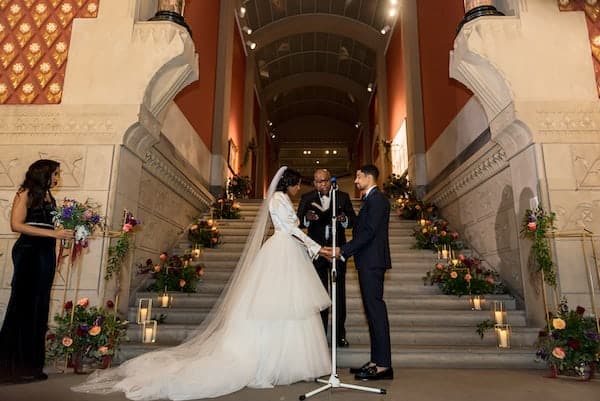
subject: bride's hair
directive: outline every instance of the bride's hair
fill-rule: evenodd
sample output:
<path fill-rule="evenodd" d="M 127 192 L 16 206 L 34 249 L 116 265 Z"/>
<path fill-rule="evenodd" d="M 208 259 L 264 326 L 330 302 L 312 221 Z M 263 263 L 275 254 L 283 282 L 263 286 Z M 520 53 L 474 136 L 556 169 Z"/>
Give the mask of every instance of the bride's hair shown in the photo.
<path fill-rule="evenodd" d="M 288 187 L 297 185 L 301 180 L 301 175 L 298 171 L 288 168 L 284 172 L 277 185 L 276 191 L 287 192 Z"/>

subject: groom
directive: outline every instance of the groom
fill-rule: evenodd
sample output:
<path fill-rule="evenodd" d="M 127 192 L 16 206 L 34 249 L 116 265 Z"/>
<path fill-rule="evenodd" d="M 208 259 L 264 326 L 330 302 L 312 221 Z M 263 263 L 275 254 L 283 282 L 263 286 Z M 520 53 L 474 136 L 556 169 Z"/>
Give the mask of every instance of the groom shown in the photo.
<path fill-rule="evenodd" d="M 387 197 L 377 189 L 376 183 L 379 175 L 377 167 L 373 165 L 364 165 L 357 170 L 355 181 L 356 186 L 363 194 L 362 205 L 354 225 L 352 240 L 341 246 L 336 248 L 335 255 L 345 261 L 353 255 L 358 273 L 359 285 L 369 329 L 371 348 L 371 360 L 359 368 L 353 368 L 349 371 L 355 374 L 355 378 L 359 380 L 370 380 L 393 379 L 393 370 L 391 366 L 391 352 L 389 323 L 386 305 L 383 299 L 385 271 L 391 267 L 391 263 L 388 232 L 390 213 L 390 203 Z"/>

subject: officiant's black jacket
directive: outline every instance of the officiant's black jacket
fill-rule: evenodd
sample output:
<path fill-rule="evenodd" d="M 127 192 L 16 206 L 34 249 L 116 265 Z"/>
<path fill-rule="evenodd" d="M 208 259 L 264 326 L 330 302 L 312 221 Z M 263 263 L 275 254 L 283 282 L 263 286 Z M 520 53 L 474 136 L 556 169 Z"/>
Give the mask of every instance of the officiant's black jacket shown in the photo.
<path fill-rule="evenodd" d="M 326 226 L 331 225 L 332 219 L 332 215 L 331 200 L 328 210 L 322 211 L 312 203 L 321 206 L 320 196 L 316 189 L 302 195 L 297 212 L 300 222 L 300 227 L 305 228 L 304 222 L 306 213 L 311 209 L 319 216 L 318 220 L 309 222 L 307 233 L 309 237 L 321 245 L 327 246 L 332 244 L 331 230 L 329 240 L 325 240 Z M 348 217 L 348 228 L 352 228 L 356 217 L 349 195 L 345 192 L 338 190 L 336 193 L 336 216 L 339 216 L 342 212 Z M 345 229 L 339 221 L 336 230 L 336 247 L 346 243 Z"/>

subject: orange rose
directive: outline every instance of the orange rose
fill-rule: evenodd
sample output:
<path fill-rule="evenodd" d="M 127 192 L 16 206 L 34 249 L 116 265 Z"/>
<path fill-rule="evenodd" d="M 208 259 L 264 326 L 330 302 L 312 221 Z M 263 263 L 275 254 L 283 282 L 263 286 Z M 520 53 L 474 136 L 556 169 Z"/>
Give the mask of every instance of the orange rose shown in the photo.
<path fill-rule="evenodd" d="M 101 331 L 101 327 L 96 325 L 95 325 L 90 328 L 88 332 L 90 336 L 94 336 L 98 335 Z"/>
<path fill-rule="evenodd" d="M 156 272 L 160 272 L 161 270 L 161 266 L 159 265 L 155 265 L 153 269 Z"/>
<path fill-rule="evenodd" d="M 77 303 L 77 305 L 84 307 L 84 308 L 88 306 L 89 304 L 89 299 L 87 298 L 81 298 Z"/>
<path fill-rule="evenodd" d="M 465 281 L 470 282 L 472 278 L 472 277 L 468 272 L 464 277 Z"/>
<path fill-rule="evenodd" d="M 552 325 L 555 329 L 560 330 L 561 330 L 565 329 L 566 325 L 566 323 L 563 319 L 559 318 L 554 318 L 552 321 Z"/>
<path fill-rule="evenodd" d="M 165 261 L 169 258 L 168 257 L 167 253 L 164 252 L 160 254 L 159 259 L 164 262 Z"/>
<path fill-rule="evenodd" d="M 456 271 L 452 271 L 450 274 L 450 276 L 452 279 L 456 279 L 458 277 L 458 273 Z"/>
<path fill-rule="evenodd" d="M 183 279 L 180 279 L 179 281 L 179 285 L 181 288 L 185 287 L 186 283 L 187 282 Z"/>
<path fill-rule="evenodd" d="M 62 344 L 66 347 L 70 347 L 73 343 L 73 339 L 67 336 L 62 338 Z"/>
<path fill-rule="evenodd" d="M 528 229 L 531 231 L 536 231 L 537 227 L 537 226 L 536 222 L 529 222 L 527 225 Z"/>
<path fill-rule="evenodd" d="M 108 347 L 104 346 L 102 346 L 98 348 L 98 352 L 102 355 L 103 355 L 107 354 L 109 350 Z"/>
<path fill-rule="evenodd" d="M 441 270 L 443 269 L 443 265 L 439 263 L 437 264 L 436 265 L 436 269 Z"/>

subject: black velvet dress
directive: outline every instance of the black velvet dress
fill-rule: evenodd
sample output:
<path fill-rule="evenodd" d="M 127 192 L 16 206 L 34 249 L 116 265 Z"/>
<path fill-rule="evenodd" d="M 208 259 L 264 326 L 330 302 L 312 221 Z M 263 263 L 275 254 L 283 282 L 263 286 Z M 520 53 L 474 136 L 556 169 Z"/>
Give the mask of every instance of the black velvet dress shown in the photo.
<path fill-rule="evenodd" d="M 50 296 L 56 265 L 56 238 L 33 236 L 21 234 L 12 249 L 14 272 L 11 285 L 12 289 L 3 325 L 0 331 L 0 382 L 40 378 L 45 362 L 45 337 L 47 330 Z M 25 223 L 45 228 L 53 228 L 51 212 L 54 206 L 54 202 L 45 202 L 41 207 L 28 208 Z"/>

